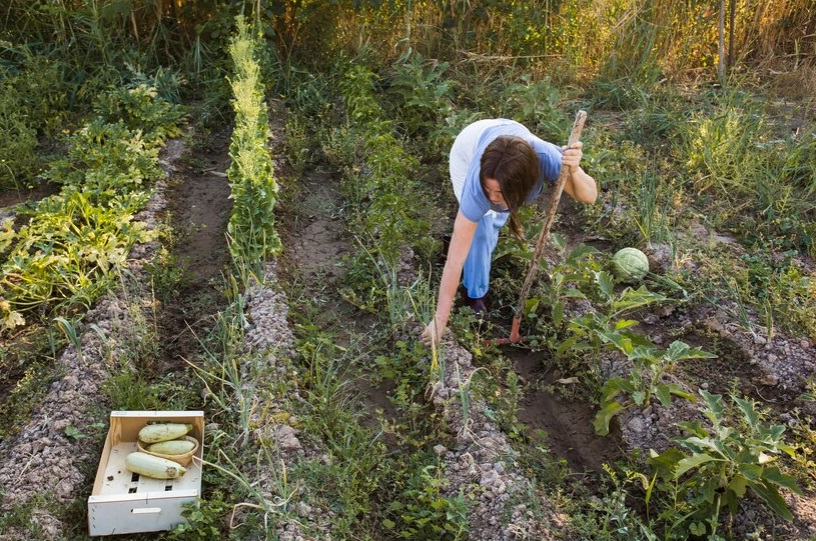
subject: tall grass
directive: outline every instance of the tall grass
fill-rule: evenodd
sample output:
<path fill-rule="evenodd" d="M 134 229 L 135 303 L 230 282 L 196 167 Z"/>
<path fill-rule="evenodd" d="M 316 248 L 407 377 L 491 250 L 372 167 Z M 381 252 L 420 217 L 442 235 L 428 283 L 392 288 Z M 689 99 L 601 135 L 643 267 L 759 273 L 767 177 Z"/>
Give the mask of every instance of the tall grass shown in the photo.
<path fill-rule="evenodd" d="M 283 9 L 266 9 L 257 1 L 172 2 L 100 0 L 57 0 L 47 3 L 10 0 L 0 12 L 0 38 L 13 44 L 32 43 L 69 61 L 79 72 L 111 61 L 133 61 L 132 50 L 156 64 L 175 63 L 187 58 L 201 69 L 201 53 L 218 48 L 218 42 L 230 32 L 235 15 L 251 16 L 275 45 L 285 63 L 327 68 L 340 56 L 366 50 L 381 64 L 387 64 L 409 49 L 433 57 L 460 57 L 464 54 L 509 59 L 521 66 L 543 65 L 583 76 L 601 71 L 607 80 L 633 75 L 650 78 L 705 73 L 711 77 L 718 62 L 718 3 L 709 1 L 663 0 L 532 0 L 524 2 L 466 1 L 366 0 L 309 1 L 271 3 Z M 767 1 L 763 0 L 741 0 L 734 2 L 734 12 L 724 14 L 735 23 L 725 36 L 735 62 L 772 62 L 796 68 L 813 63 L 816 52 L 816 14 L 810 0 Z"/>
<path fill-rule="evenodd" d="M 571 75 L 603 73 L 605 79 L 634 76 L 656 79 L 669 75 L 697 76 L 701 72 L 713 79 L 718 59 L 718 4 L 714 2 L 688 2 L 684 0 L 563 0 L 533 0 L 526 2 L 416 2 L 408 0 L 389 2 L 361 2 L 347 0 L 326 4 L 313 1 L 293 6 L 275 20 L 279 44 L 289 55 L 301 53 L 311 67 L 332 60 L 327 51 L 349 54 L 365 48 L 386 64 L 410 48 L 426 56 L 448 58 L 464 54 L 490 56 L 497 60 L 510 60 L 520 65 L 543 64 L 554 68 L 571 70 Z M 763 0 L 742 0 L 735 3 L 733 32 L 725 37 L 738 62 L 786 61 L 795 67 L 814 60 L 816 15 L 809 0 L 770 3 Z"/>
<path fill-rule="evenodd" d="M 813 221 L 816 211 L 816 176 L 813 172 L 816 165 L 816 141 L 812 132 L 778 135 L 765 121 L 766 116 L 759 103 L 735 90 L 720 97 L 711 109 L 692 113 L 689 122 L 676 126 L 682 143 L 674 150 L 688 169 L 692 183 L 698 193 L 713 196 L 712 208 L 718 208 L 719 223 L 741 229 L 745 236 L 757 238 L 783 249 L 793 248 L 812 253 L 816 250 Z"/>

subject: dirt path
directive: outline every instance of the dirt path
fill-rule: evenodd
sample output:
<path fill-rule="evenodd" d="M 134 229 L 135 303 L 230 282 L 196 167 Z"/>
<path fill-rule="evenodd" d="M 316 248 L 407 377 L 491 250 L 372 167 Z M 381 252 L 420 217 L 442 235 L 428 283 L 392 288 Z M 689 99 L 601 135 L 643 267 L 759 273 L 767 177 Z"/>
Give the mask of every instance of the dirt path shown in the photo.
<path fill-rule="evenodd" d="M 301 190 L 297 201 L 290 202 L 289 207 L 296 207 L 289 217 L 289 223 L 283 233 L 287 239 L 283 259 L 291 273 L 301 275 L 307 288 L 313 289 L 326 288 L 336 285 L 342 256 L 350 252 L 352 242 L 345 233 L 345 226 L 339 214 L 342 201 L 337 182 L 332 173 L 319 169 L 302 179 Z"/>
<path fill-rule="evenodd" d="M 164 300 L 160 326 L 163 360 L 157 371 L 161 373 L 185 366 L 182 357 L 188 358 L 198 349 L 197 334 L 203 334 L 225 302 L 222 290 L 229 268 L 230 257 L 226 236 L 232 202 L 226 172 L 231 162 L 229 155 L 229 129 L 216 134 L 201 148 L 191 152 L 185 161 L 179 164 L 171 188 L 167 191 L 168 205 L 167 210 L 174 237 L 171 243 L 172 257 L 165 272 L 176 275 L 179 281 L 173 285 L 172 296 Z"/>
<path fill-rule="evenodd" d="M 27 202 L 35 202 L 45 197 L 59 192 L 59 186 L 54 184 L 42 183 L 30 188 L 23 188 L 17 189 L 11 188 L 0 191 L 0 210 L 5 208 L 10 207 Z"/>

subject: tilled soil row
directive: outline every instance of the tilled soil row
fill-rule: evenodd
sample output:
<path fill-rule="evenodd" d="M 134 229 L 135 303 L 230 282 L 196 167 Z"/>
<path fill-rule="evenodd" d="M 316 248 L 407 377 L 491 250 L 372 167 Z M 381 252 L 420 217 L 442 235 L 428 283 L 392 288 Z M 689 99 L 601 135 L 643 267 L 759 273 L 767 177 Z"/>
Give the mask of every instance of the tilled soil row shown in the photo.
<path fill-rule="evenodd" d="M 512 449 L 505 434 L 485 415 L 486 404 L 475 398 L 469 386 L 474 370 L 471 353 L 452 340 L 446 339 L 439 346 L 440 363 L 443 368 L 443 378 L 431 386 L 430 394 L 434 405 L 440 411 L 456 442 L 454 450 L 437 445 L 437 452 L 443 460 L 449 486 L 447 490 L 449 494 L 463 493 L 475 502 L 468 512 L 471 541 L 500 541 L 524 539 L 548 540 L 554 538 L 548 528 L 557 521 L 556 513 L 542 500 L 535 508 L 530 505 L 533 491 L 529 480 L 519 473 L 516 451 Z M 468 394 L 468 400 L 462 400 L 462 394 Z"/>
<path fill-rule="evenodd" d="M 549 539 L 553 538 L 525 502 L 531 494 L 530 482 L 518 473 L 513 451 L 504 435 L 484 414 L 485 404 L 475 399 L 465 413 L 462 408 L 461 393 L 472 393 L 467 383 L 474 370 L 469 352 L 454 342 L 448 341 L 443 344 L 441 353 L 445 360 L 444 380 L 435 384 L 430 393 L 432 402 L 443 415 L 447 425 L 455 436 L 456 448 L 450 450 L 439 444 L 435 449 L 443 462 L 447 483 L 446 492 L 452 496 L 462 493 L 476 504 L 469 508 L 470 539 L 474 541 L 494 541 L 520 539 Z M 280 505 L 287 496 L 276 493 L 282 469 L 291 470 L 302 460 L 321 456 L 321 450 L 307 447 L 300 442 L 294 419 L 287 415 L 282 398 L 264 390 L 264 383 L 254 375 L 272 372 L 283 381 L 294 381 L 291 364 L 278 361 L 291 353 L 292 334 L 287 325 L 287 306 L 285 294 L 277 290 L 274 262 L 267 266 L 263 285 L 255 284 L 248 292 L 246 345 L 249 351 L 266 352 L 257 358 L 259 365 L 245 367 L 245 384 L 257 386 L 255 396 L 264 396 L 264 401 L 256 406 L 256 411 L 266 411 L 263 419 L 255 417 L 254 441 L 270 447 L 270 456 L 280 457 L 281 463 L 264 463 L 256 473 L 269 507 Z M 330 539 L 331 511 L 302 505 L 290 506 L 296 517 L 284 519 L 278 526 L 278 534 L 282 540 L 299 541 L 310 539 L 304 532 L 321 532 L 318 539 Z M 292 387 L 286 397 L 298 399 L 299 390 Z M 276 422 L 269 419 L 286 420 Z"/>
<path fill-rule="evenodd" d="M 485 405 L 475 400 L 465 413 L 461 408 L 460 392 L 471 393 L 467 383 L 473 369 L 470 352 L 448 340 L 439 354 L 447 360 L 443 380 L 429 390 L 428 398 L 443 415 L 447 426 L 455 437 L 456 448 L 449 449 L 440 444 L 434 448 L 442 461 L 447 495 L 454 496 L 461 493 L 476 504 L 470 506 L 468 516 L 471 540 L 549 539 L 550 535 L 525 503 L 529 498 L 530 482 L 518 473 L 513 451 L 504 434 L 484 415 Z M 269 263 L 262 285 L 258 283 L 249 290 L 247 306 L 249 326 L 244 343 L 248 349 L 269 352 L 261 363 L 277 373 L 281 381 L 296 381 L 295 377 L 285 377 L 286 372 L 295 368 L 280 362 L 292 344 L 292 333 L 287 327 L 287 300 L 277 281 L 275 263 Z M 267 464 L 258 473 L 268 501 L 275 502 L 285 495 L 276 494 L 274 488 L 282 468 L 292 470 L 299 461 L 322 456 L 323 451 L 300 442 L 294 420 L 286 414 L 284 404 L 271 393 L 259 393 L 268 399 L 255 410 L 272 412 L 253 422 L 261 426 L 253 432 L 255 441 L 271 446 L 271 456 L 281 457 L 281 464 Z M 309 539 L 307 532 L 322 540 L 330 539 L 331 510 L 301 505 L 289 506 L 295 517 L 284 520 L 277 532 L 282 540 L 301 541 Z M 335 254 L 337 240 L 331 235 L 309 235 L 312 229 L 325 221 L 328 228 L 337 227 L 333 217 L 311 216 L 315 223 L 301 231 L 287 231 L 287 241 L 301 247 L 301 252 L 322 253 L 322 246 L 299 246 L 304 243 L 326 242 L 329 254 Z M 397 280 L 406 287 L 418 278 L 409 249 L 401 255 Z M 284 155 L 274 150 L 280 146 L 282 129 L 279 115 L 270 115 L 273 154 Z M 253 370 L 247 370 L 246 384 L 258 384 L 258 379 L 250 376 Z M 298 388 L 291 388 L 287 397 L 296 399 L 300 394 Z M 340 197 L 330 190 L 323 190 L 326 198 Z M 328 256 L 324 264 L 331 263 L 332 257 Z M 284 423 L 268 419 L 285 419 Z M 278 162 L 275 170 L 285 164 Z"/>
<path fill-rule="evenodd" d="M 247 387 L 246 394 L 258 398 L 251 420 L 253 441 L 259 450 L 266 449 L 264 455 L 275 460 L 257 460 L 257 470 L 244 473 L 262 493 L 264 510 L 276 517 L 273 524 L 277 538 L 283 541 L 305 541 L 311 539 L 331 540 L 330 523 L 332 513 L 325 509 L 310 506 L 298 501 L 304 488 L 295 483 L 288 493 L 281 493 L 281 479 L 301 461 L 321 457 L 321 450 L 301 442 L 298 437 L 297 419 L 291 414 L 286 401 L 305 400 L 295 384 L 287 388 L 284 394 L 280 393 L 279 381 L 297 382 L 296 369 L 292 361 L 295 357 L 294 336 L 288 324 L 288 298 L 279 286 L 276 261 L 266 263 L 262 281 L 254 281 L 246 291 L 247 302 L 245 307 L 247 326 L 244 338 L 244 347 L 248 361 L 242 366 L 242 381 Z M 258 539 L 268 538 L 264 532 L 258 532 Z"/>

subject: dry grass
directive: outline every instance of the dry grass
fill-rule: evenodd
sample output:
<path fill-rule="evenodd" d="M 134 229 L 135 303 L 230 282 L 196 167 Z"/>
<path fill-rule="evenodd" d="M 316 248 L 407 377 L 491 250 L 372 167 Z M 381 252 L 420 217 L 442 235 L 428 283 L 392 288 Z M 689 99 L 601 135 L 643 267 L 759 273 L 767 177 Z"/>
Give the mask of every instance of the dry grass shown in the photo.
<path fill-rule="evenodd" d="M 772 78 L 771 86 L 775 93 L 781 96 L 797 100 L 805 100 L 812 99 L 816 94 L 816 62 L 801 65 L 797 68 L 787 69 L 777 69 L 769 68 L 769 73 Z"/>

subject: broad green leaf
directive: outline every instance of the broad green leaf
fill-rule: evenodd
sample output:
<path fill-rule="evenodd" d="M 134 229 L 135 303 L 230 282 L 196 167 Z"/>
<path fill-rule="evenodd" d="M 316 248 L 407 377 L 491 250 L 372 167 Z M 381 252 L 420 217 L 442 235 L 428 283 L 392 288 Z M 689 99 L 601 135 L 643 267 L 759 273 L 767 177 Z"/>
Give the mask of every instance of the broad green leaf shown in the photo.
<path fill-rule="evenodd" d="M 616 313 L 620 313 L 631 310 L 657 302 L 661 302 L 668 299 L 662 295 L 650 292 L 644 285 L 636 290 L 630 288 L 626 288 L 613 303 L 613 309 Z"/>
<path fill-rule="evenodd" d="M 668 384 L 668 389 L 671 394 L 688 400 L 692 402 L 696 402 L 696 395 L 685 390 L 681 385 L 677 384 Z"/>
<path fill-rule="evenodd" d="M 721 459 L 728 455 L 728 450 L 723 444 L 723 442 L 715 438 L 707 437 L 703 438 L 699 438 L 695 436 L 691 436 L 691 437 L 684 439 L 683 442 L 699 449 L 707 449 L 717 454 L 719 459 Z"/>
<path fill-rule="evenodd" d="M 669 407 L 671 404 L 671 392 L 668 384 L 658 384 L 654 391 L 655 396 L 657 397 L 663 407 Z"/>
<path fill-rule="evenodd" d="M 619 333 L 610 331 L 611 332 L 604 332 L 598 333 L 604 341 L 611 343 L 620 351 L 628 355 L 632 350 L 632 344 L 629 338 Z"/>
<path fill-rule="evenodd" d="M 595 272 L 595 277 L 599 287 L 600 291 L 606 299 L 612 299 L 614 295 L 614 281 L 611 275 L 605 271 Z"/>
<path fill-rule="evenodd" d="M 574 288 L 568 288 L 563 291 L 562 295 L 566 298 L 575 298 L 582 299 L 587 298 L 585 294 L 579 290 Z"/>
<path fill-rule="evenodd" d="M 697 468 L 702 465 L 717 460 L 716 458 L 706 453 L 696 453 L 691 456 L 684 458 L 678 462 L 674 474 L 676 479 L 678 478 L 691 469 Z"/>
<path fill-rule="evenodd" d="M 554 303 L 551 309 L 553 324 L 556 329 L 560 329 L 563 321 L 564 308 L 564 304 L 559 301 Z"/>
<path fill-rule="evenodd" d="M 614 401 L 605 405 L 602 409 L 597 412 L 594 423 L 595 432 L 599 435 L 602 436 L 608 435 L 609 431 L 609 425 L 613 417 L 625 409 L 620 403 Z"/>
<path fill-rule="evenodd" d="M 729 513 L 734 514 L 738 511 L 739 507 L 740 500 L 734 492 L 727 490 L 727 486 L 725 486 L 721 498 L 721 508 L 727 508 Z"/>
<path fill-rule="evenodd" d="M 632 398 L 635 404 L 639 406 L 644 406 L 646 399 L 646 395 L 645 391 L 638 390 L 631 393 Z"/>
<path fill-rule="evenodd" d="M 769 467 L 771 468 L 766 468 L 762 476 L 764 480 L 775 485 L 786 488 L 799 495 L 803 495 L 803 492 L 796 482 L 795 477 L 784 473 L 777 467 Z"/>
<path fill-rule="evenodd" d="M 762 478 L 764 469 L 760 466 L 756 464 L 743 463 L 739 465 L 738 470 L 744 477 L 751 481 L 758 481 Z"/>
<path fill-rule="evenodd" d="M 601 253 L 598 249 L 584 244 L 580 244 L 575 248 L 571 251 L 566 260 L 566 264 L 574 265 L 578 264 L 580 260 L 590 255 L 596 255 Z"/>
<path fill-rule="evenodd" d="M 535 298 L 525 300 L 524 309 L 524 314 L 528 314 L 533 313 L 537 310 L 541 299 Z"/>
<path fill-rule="evenodd" d="M 698 493 L 707 503 L 712 504 L 721 492 L 721 488 L 725 488 L 721 484 L 719 475 L 707 475 L 702 481 L 699 486 Z M 694 476 L 699 480 L 701 476 L 699 475 Z"/>
<path fill-rule="evenodd" d="M 774 486 L 770 485 L 766 482 L 761 483 L 756 483 L 751 485 L 754 491 L 762 500 L 766 502 L 773 511 L 787 521 L 791 521 L 793 518 L 791 511 L 789 510 L 785 501 Z"/>
<path fill-rule="evenodd" d="M 669 359 L 674 360 L 681 358 L 684 353 L 689 350 L 689 346 L 685 343 L 681 341 L 673 341 L 670 345 L 665 354 Z"/>
<path fill-rule="evenodd" d="M 660 477 L 666 479 L 674 479 L 677 464 L 686 457 L 682 452 L 675 448 L 671 448 L 658 455 L 654 450 L 650 450 L 650 456 L 647 461 L 655 470 Z"/>
<path fill-rule="evenodd" d="M 674 341 L 670 345 L 665 354 L 670 360 L 675 361 L 702 358 L 715 358 L 718 356 L 704 351 L 700 348 L 693 348 L 681 341 Z"/>
<path fill-rule="evenodd" d="M 703 396 L 706 406 L 705 415 L 711 420 L 713 424 L 718 425 L 724 417 L 725 409 L 722 399 L 722 395 L 714 394 L 702 389 L 698 392 Z"/>
<path fill-rule="evenodd" d="M 781 444 L 781 443 L 776 445 L 776 447 L 779 451 L 783 452 L 792 458 L 795 457 L 795 448 L 786 444 Z"/>
<path fill-rule="evenodd" d="M 605 382 L 601 390 L 600 402 L 602 405 L 609 402 L 624 390 L 623 386 L 626 382 L 625 378 L 617 377 L 613 377 Z"/>
<path fill-rule="evenodd" d="M 748 486 L 748 482 L 746 478 L 738 474 L 733 477 L 729 483 L 727 488 L 735 494 L 738 498 L 742 498 L 745 494 Z"/>
<path fill-rule="evenodd" d="M 732 394 L 732 399 L 742 413 L 745 420 L 752 429 L 756 428 L 760 418 L 759 414 L 755 409 L 755 405 L 753 401 L 745 400 L 733 395 Z"/>
<path fill-rule="evenodd" d="M 655 349 L 653 346 L 645 345 L 639 345 L 634 348 L 629 356 L 628 355 L 629 360 L 636 360 L 636 359 L 648 361 L 651 365 L 659 361 L 655 355 Z"/>
<path fill-rule="evenodd" d="M 619 378 L 615 378 L 617 381 L 617 385 L 625 392 L 630 394 L 636 391 L 637 387 L 635 385 L 630 379 L 617 377 Z"/>
<path fill-rule="evenodd" d="M 614 329 L 618 331 L 624 329 L 637 325 L 638 321 L 634 320 L 621 319 L 616 321 L 614 325 Z"/>
<path fill-rule="evenodd" d="M 787 428 L 783 425 L 774 424 L 767 427 L 760 428 L 759 432 L 760 436 L 764 439 L 766 438 L 773 442 L 779 441 L 782 435 Z"/>

